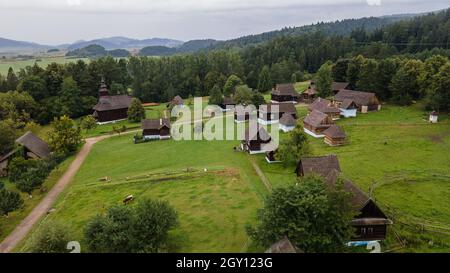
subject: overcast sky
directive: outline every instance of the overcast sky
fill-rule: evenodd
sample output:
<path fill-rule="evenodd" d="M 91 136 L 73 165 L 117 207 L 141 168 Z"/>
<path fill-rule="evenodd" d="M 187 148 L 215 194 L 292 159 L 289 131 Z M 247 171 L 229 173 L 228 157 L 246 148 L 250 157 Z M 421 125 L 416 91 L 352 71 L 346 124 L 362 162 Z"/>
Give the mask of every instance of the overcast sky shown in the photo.
<path fill-rule="evenodd" d="M 249 34 L 255 34 L 288 26 L 299 26 L 321 21 L 405 13 L 413 13 L 431 11 L 450 7 L 450 0 L 282 0 L 0 0 L 0 37 L 49 44 L 58 44 L 111 36 L 125 36 L 138 39 L 157 37 L 185 40 L 210 38 L 219 39 L 227 39 Z"/>

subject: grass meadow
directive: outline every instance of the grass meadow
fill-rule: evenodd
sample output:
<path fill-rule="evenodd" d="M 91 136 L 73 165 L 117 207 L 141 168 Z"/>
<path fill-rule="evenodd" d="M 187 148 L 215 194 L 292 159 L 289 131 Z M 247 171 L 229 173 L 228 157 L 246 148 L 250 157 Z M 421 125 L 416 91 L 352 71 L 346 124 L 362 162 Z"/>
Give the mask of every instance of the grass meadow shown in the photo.
<path fill-rule="evenodd" d="M 85 61 L 85 62 L 89 62 L 89 59 L 85 58 L 68 58 L 59 56 L 57 57 L 48 57 L 36 58 L 25 60 L 0 60 L 0 75 L 6 76 L 10 67 L 17 73 L 19 70 L 28 66 L 32 66 L 36 63 L 41 67 L 45 69 L 48 65 L 54 62 L 60 64 L 64 64 L 77 61 L 81 59 Z"/>

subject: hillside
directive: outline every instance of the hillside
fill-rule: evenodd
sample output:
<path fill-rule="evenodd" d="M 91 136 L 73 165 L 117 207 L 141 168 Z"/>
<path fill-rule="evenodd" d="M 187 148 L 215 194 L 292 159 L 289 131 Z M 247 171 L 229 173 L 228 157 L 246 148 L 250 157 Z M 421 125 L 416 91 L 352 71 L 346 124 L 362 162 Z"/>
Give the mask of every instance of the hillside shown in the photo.
<path fill-rule="evenodd" d="M 171 39 L 159 38 L 143 39 L 145 40 L 132 39 L 125 37 L 112 37 L 108 38 L 104 38 L 87 41 L 80 41 L 70 45 L 67 49 L 72 50 L 83 48 L 89 45 L 95 44 L 103 47 L 108 50 L 117 49 L 128 49 L 141 48 L 149 46 L 162 46 L 173 47 L 181 45 L 184 42 L 180 41 Z"/>
<path fill-rule="evenodd" d="M 116 49 L 108 51 L 102 46 L 94 44 L 95 45 L 89 45 L 83 48 L 77 49 L 70 51 L 66 54 L 67 57 L 88 58 L 97 58 L 106 56 L 119 57 L 128 57 L 130 54 L 130 52 L 124 49 Z"/>

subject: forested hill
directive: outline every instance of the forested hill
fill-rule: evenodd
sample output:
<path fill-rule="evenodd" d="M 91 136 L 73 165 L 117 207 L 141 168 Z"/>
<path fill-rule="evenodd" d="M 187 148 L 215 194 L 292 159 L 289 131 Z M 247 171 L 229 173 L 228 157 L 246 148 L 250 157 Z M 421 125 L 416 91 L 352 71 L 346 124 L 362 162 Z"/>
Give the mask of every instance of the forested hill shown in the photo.
<path fill-rule="evenodd" d="M 247 45 L 260 43 L 272 40 L 277 37 L 286 36 L 299 36 L 316 32 L 320 32 L 326 36 L 335 35 L 346 36 L 351 34 L 354 30 L 363 28 L 368 31 L 372 31 L 397 22 L 410 19 L 418 15 L 410 14 L 412 15 L 396 15 L 380 17 L 368 17 L 357 19 L 347 19 L 339 21 L 329 22 L 324 22 L 298 27 L 287 27 L 280 30 L 266 32 L 261 34 L 244 36 L 242 37 L 230 40 L 219 42 L 214 46 L 215 49 L 237 47 L 243 47 Z"/>

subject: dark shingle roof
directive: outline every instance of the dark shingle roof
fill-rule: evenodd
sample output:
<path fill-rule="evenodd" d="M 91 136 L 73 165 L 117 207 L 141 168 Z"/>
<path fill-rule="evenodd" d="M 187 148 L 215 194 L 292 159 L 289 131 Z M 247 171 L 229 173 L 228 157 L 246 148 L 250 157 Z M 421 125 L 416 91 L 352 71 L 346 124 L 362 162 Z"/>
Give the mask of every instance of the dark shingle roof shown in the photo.
<path fill-rule="evenodd" d="M 234 98 L 230 97 L 224 97 L 223 99 L 223 103 L 221 104 L 226 105 L 234 105 L 236 104 L 234 100 Z"/>
<path fill-rule="evenodd" d="M 265 251 L 265 253 L 302 253 L 302 251 L 299 251 L 291 242 L 288 238 L 285 238 L 281 240 L 272 245 L 270 248 Z"/>
<path fill-rule="evenodd" d="M 366 194 L 349 180 L 347 179 L 343 179 L 343 188 L 346 192 L 351 194 L 351 196 L 350 200 L 351 204 L 354 209 L 359 210 L 363 208 L 367 203 L 370 199 Z M 340 175 L 340 172 L 336 170 L 331 170 L 325 178 L 325 183 L 326 181 L 327 186 L 334 189 L 336 186 L 336 184 Z"/>
<path fill-rule="evenodd" d="M 292 103 L 286 102 L 288 103 L 270 103 L 266 105 L 261 105 L 259 109 L 260 112 L 267 113 L 271 113 L 275 111 L 275 107 L 278 107 L 278 111 L 281 113 L 286 113 L 295 114 L 298 112 L 297 111 L 294 104 Z"/>
<path fill-rule="evenodd" d="M 332 85 L 332 89 L 333 91 L 336 90 L 346 89 L 349 85 L 349 83 L 347 82 L 333 82 Z"/>
<path fill-rule="evenodd" d="M 164 118 L 160 119 L 147 119 L 142 121 L 142 129 L 146 130 L 157 129 L 159 130 L 160 129 L 164 126 L 166 126 L 168 128 L 169 128 L 171 127 L 170 123 L 170 119 Z"/>
<path fill-rule="evenodd" d="M 308 108 L 310 111 L 317 110 L 323 113 L 340 113 L 340 111 L 337 107 L 333 106 L 332 105 L 331 101 L 321 98 L 317 98 Z"/>
<path fill-rule="evenodd" d="M 312 157 L 303 157 L 298 164 L 298 168 L 302 168 L 304 175 L 316 174 L 326 178 L 331 171 L 333 170 L 341 171 L 338 159 L 336 155 L 326 155 L 328 156 Z"/>
<path fill-rule="evenodd" d="M 341 104 L 340 107 L 342 109 L 347 109 L 345 110 L 352 109 L 356 109 L 357 107 L 356 103 L 351 99 L 344 99 Z"/>
<path fill-rule="evenodd" d="M 265 129 L 264 127 L 260 126 L 258 126 L 258 129 L 252 130 L 249 128 L 246 129 L 244 138 L 246 141 L 255 140 L 266 141 L 270 141 L 271 137 Z"/>
<path fill-rule="evenodd" d="M 115 96 L 103 96 L 99 98 L 99 102 L 98 103 L 93 109 L 97 111 L 104 111 L 122 109 L 129 108 L 130 105 L 133 98 L 127 95 L 117 95 Z"/>
<path fill-rule="evenodd" d="M 286 114 L 282 114 L 284 115 L 280 118 L 279 123 L 286 126 L 294 126 L 296 125 L 296 121 L 292 115 L 287 113 Z"/>
<path fill-rule="evenodd" d="M 376 94 L 374 93 L 358 91 L 349 90 L 343 89 L 344 90 L 340 90 L 335 96 L 334 99 L 338 101 L 342 101 L 342 102 L 347 99 L 351 99 L 352 100 L 359 106 L 361 106 L 370 105 L 372 100 L 376 99 Z"/>
<path fill-rule="evenodd" d="M 40 158 L 45 158 L 49 156 L 51 151 L 50 148 L 47 143 L 42 140 L 31 132 L 29 131 L 15 141 L 17 143 L 25 147 Z"/>
<path fill-rule="evenodd" d="M 322 122 L 326 119 L 328 119 L 328 115 L 316 110 L 314 110 L 304 119 L 304 123 L 306 123 L 315 127 L 316 127 L 320 126 Z"/>
<path fill-rule="evenodd" d="M 332 125 L 332 126 L 328 128 L 328 129 L 323 132 L 323 135 L 333 138 L 345 138 L 346 136 L 345 132 L 340 127 L 336 125 Z"/>
<path fill-rule="evenodd" d="M 298 94 L 293 84 L 277 84 L 275 89 L 272 92 L 272 94 L 279 95 L 288 95 L 297 96 Z"/>
<path fill-rule="evenodd" d="M 170 103 L 172 105 L 182 105 L 184 104 L 184 100 L 178 95 L 174 97 Z"/>

